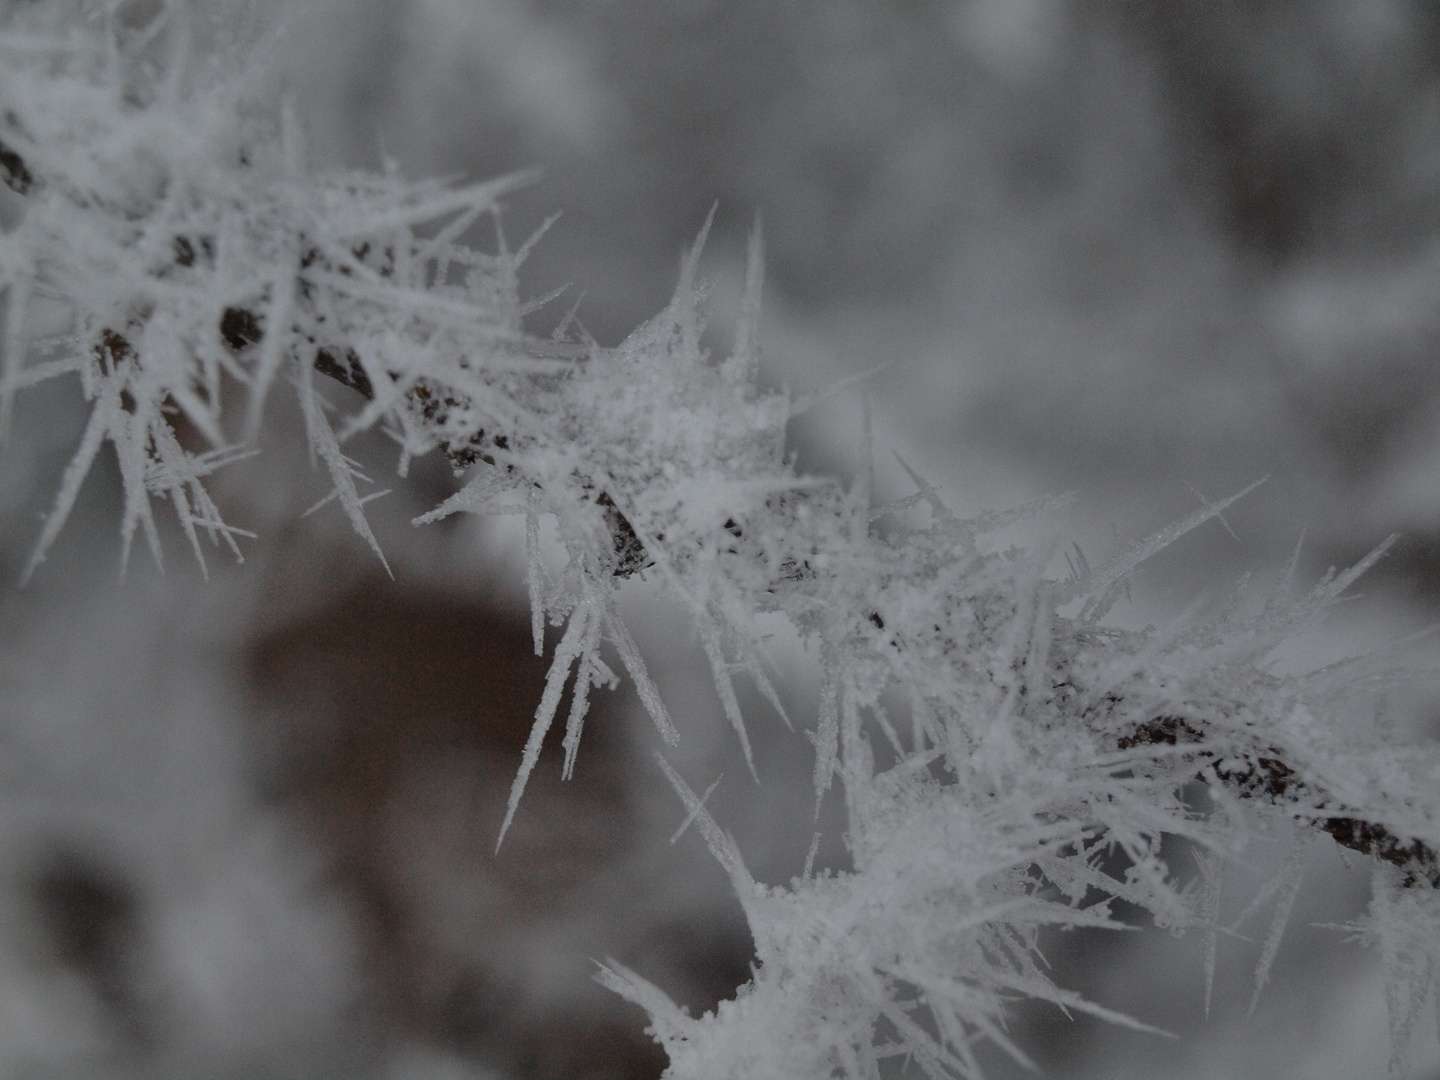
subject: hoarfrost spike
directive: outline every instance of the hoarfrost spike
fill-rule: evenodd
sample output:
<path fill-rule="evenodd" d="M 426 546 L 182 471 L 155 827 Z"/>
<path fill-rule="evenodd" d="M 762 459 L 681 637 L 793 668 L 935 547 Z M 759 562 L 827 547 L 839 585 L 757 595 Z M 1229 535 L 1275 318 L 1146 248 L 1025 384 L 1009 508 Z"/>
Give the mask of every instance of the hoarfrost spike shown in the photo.
<path fill-rule="evenodd" d="M 537 763 L 544 738 L 554 719 L 571 667 L 579 657 L 583 644 L 590 615 L 589 609 L 583 606 L 573 611 L 547 674 L 546 683 L 509 797 L 505 816 L 498 835 L 495 850 L 498 853 L 511 824 L 529 778 Z"/>

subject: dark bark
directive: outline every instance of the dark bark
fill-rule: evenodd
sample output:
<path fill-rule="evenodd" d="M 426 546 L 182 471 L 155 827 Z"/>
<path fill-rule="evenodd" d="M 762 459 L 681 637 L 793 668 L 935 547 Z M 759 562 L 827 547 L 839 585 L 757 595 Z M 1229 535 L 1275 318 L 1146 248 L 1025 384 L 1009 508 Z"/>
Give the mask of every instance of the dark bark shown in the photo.
<path fill-rule="evenodd" d="M 2 140 L 0 140 L 0 179 L 11 189 L 21 195 L 26 195 L 32 190 L 35 182 L 32 174 L 20 154 Z"/>
<path fill-rule="evenodd" d="M 1211 761 L 1213 773 L 1227 788 L 1243 798 L 1263 798 L 1274 803 L 1304 799 L 1324 808 L 1328 799 L 1302 780 L 1296 770 L 1285 762 L 1283 752 L 1272 747 L 1236 759 L 1229 755 L 1223 764 L 1215 762 L 1216 753 L 1203 747 L 1205 733 L 1182 717 L 1162 715 L 1144 723 L 1116 743 L 1121 750 L 1146 745 L 1196 745 L 1196 756 Z M 1337 805 L 1334 815 L 1308 817 L 1308 823 L 1333 837 L 1340 845 L 1396 866 L 1405 873 L 1404 884 L 1413 887 L 1423 881 L 1440 890 L 1440 853 L 1419 839 L 1401 837 L 1382 824 L 1356 817 Z"/>

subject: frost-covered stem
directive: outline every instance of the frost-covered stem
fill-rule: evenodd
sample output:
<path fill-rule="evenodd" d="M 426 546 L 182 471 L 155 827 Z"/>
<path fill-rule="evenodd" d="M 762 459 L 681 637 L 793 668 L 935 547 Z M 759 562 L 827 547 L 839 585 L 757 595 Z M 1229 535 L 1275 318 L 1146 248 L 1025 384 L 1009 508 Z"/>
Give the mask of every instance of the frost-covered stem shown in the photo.
<path fill-rule="evenodd" d="M 1399 837 L 1385 825 L 1345 814 L 1343 806 L 1303 782 L 1297 769 L 1286 763 L 1284 751 L 1273 747 L 1218 762 L 1216 752 L 1204 748 L 1203 721 L 1168 715 L 1149 720 L 1118 739 L 1116 749 L 1124 750 L 1143 745 L 1195 746 L 1194 757 L 1205 764 L 1195 778 L 1207 782 L 1215 779 L 1242 798 L 1260 798 L 1284 809 L 1287 805 L 1331 807 L 1336 811 L 1324 817 L 1298 810 L 1296 819 L 1331 836 L 1339 845 L 1393 865 L 1404 873 L 1398 882 L 1404 887 L 1413 887 L 1423 883 L 1440 890 L 1440 858 L 1435 849 L 1420 839 Z"/>
<path fill-rule="evenodd" d="M 999 529 L 1050 512 L 1046 504 L 961 520 L 908 464 L 915 494 L 875 508 L 871 486 L 796 475 L 784 441 L 796 404 L 756 383 L 762 240 L 753 232 L 734 354 L 717 360 L 705 351 L 701 237 L 684 257 L 671 303 L 616 348 L 602 348 L 565 320 L 550 341 L 526 333 L 516 271 L 534 242 L 482 252 L 458 239 L 524 177 L 460 187 L 363 173 L 312 175 L 289 111 L 264 124 L 225 86 L 188 96 L 144 81 L 164 64 L 117 64 L 113 43 L 58 37 L 38 54 L 0 36 L 20 58 L 2 71 L 3 182 L 28 197 L 21 222 L 0 247 L 0 287 L 9 290 L 1 403 L 43 380 L 76 374 L 92 412 L 29 567 L 43 559 L 104 443 L 114 444 L 125 489 L 124 540 L 141 528 L 159 558 L 150 498 L 172 499 L 187 538 L 233 539 L 200 481 L 244 451 L 222 444 L 236 412 L 224 383 L 244 386 L 245 442 L 255 440 L 269 394 L 288 381 L 298 395 L 313 462 L 328 472 L 334 500 L 373 550 L 360 465 L 343 452 L 351 435 L 379 427 L 399 443 L 401 475 L 413 457 L 443 451 L 465 486 L 415 524 L 462 511 L 524 513 L 533 637 L 542 647 L 544 622 L 565 627 L 506 808 L 510 822 L 570 684 L 563 771 L 576 768 L 590 688 L 619 683 L 605 658 L 617 655 L 666 745 L 680 738 L 618 607 L 621 581 L 637 576 L 690 614 L 737 748 L 752 758 L 738 679 L 746 679 L 785 716 L 768 674 L 760 618 L 782 618 L 818 657 L 824 674 L 813 717 L 816 797 L 841 786 L 853 869 L 765 887 L 750 878 L 736 846 L 673 767 L 664 772 L 734 884 L 757 944 L 756 977 L 709 1017 L 689 1018 L 635 974 L 613 967 L 605 981 L 647 1008 L 677 1077 L 876 1077 L 882 1058 L 906 1053 L 934 1077 L 975 1076 L 980 1039 L 1026 1061 L 1003 1030 L 1006 1004 L 1019 995 L 1128 1022 L 1050 982 L 1036 945 L 1046 927 L 1117 927 L 1110 901 L 1136 903 L 1163 925 L 1215 933 L 1213 896 L 1197 907 L 1162 859 L 1161 839 L 1178 835 L 1218 857 L 1274 822 L 1299 822 L 1387 865 L 1369 933 L 1416 988 L 1440 965 L 1435 760 L 1405 748 L 1340 744 L 1325 716 L 1365 686 L 1357 667 L 1279 680 L 1264 667 L 1275 646 L 1320 617 L 1385 548 L 1296 598 L 1288 575 L 1261 613 L 1127 633 L 1101 623 L 1142 561 L 1220 514 L 1239 494 L 1120 550 L 1094 570 L 1080 552 L 1067 579 L 1050 577 L 1053 545 L 1026 552 L 999 542 Z M 71 331 L 37 342 L 24 328 L 31 286 L 70 308 Z M 1256 983 L 1263 983 L 1304 865 L 1289 859 Z M 187 450 L 169 427 L 178 408 L 212 446 Z M 1210 782 L 1214 807 L 1200 815 L 1181 795 L 1196 777 Z M 360 408 L 326 400 L 317 373 L 358 393 Z M 564 555 L 553 567 L 539 556 L 542 515 Z"/>

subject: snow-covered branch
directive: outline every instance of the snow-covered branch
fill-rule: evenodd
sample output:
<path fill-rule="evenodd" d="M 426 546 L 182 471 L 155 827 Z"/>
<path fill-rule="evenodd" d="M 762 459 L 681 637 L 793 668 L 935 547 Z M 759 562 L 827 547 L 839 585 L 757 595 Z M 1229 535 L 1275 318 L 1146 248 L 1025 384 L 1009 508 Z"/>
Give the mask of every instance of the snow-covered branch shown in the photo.
<path fill-rule="evenodd" d="M 158 561 L 162 542 L 151 504 L 168 499 L 203 565 L 202 531 L 240 556 L 244 531 L 225 523 L 203 482 L 253 443 L 272 393 L 288 383 L 342 512 L 382 560 L 364 513 L 366 478 L 343 447 L 359 431 L 383 429 L 399 444 L 399 474 L 420 454 L 444 452 L 465 485 L 417 525 L 460 511 L 523 513 L 536 650 L 546 621 L 563 629 L 508 804 L 512 817 L 570 685 L 563 740 L 567 775 L 581 752 L 589 689 L 631 678 L 664 744 L 679 735 L 618 607 L 620 584 L 638 575 L 690 614 L 734 739 L 755 768 L 736 678 L 749 681 L 779 709 L 755 618 L 783 615 L 824 669 L 814 713 L 815 797 L 842 786 L 853 871 L 804 874 L 782 887 L 755 882 L 735 844 L 668 763 L 661 764 L 734 885 L 757 941 L 756 979 L 713 1015 L 688 1017 L 638 974 L 612 963 L 600 978 L 647 1009 L 677 1076 L 877 1076 L 882 1058 L 909 1054 L 931 1076 L 978 1076 L 977 1043 L 987 1041 L 1026 1062 L 1002 1026 L 1007 1001 L 1030 997 L 1134 1024 L 1054 984 L 1038 962 L 1037 937 L 1047 927 L 1119 927 L 1111 902 L 1138 904 L 1159 924 L 1214 935 L 1217 909 L 1187 892 L 1160 854 L 1162 837 L 1180 836 L 1217 861 L 1272 825 L 1323 834 L 1394 869 L 1366 926 L 1413 997 L 1423 997 L 1440 955 L 1440 905 L 1436 903 L 1440 760 L 1433 753 L 1342 743 L 1328 720 L 1376 677 L 1365 663 L 1284 679 L 1266 670 L 1276 646 L 1320 617 L 1381 553 L 1297 596 L 1288 577 L 1257 609 L 1247 596 L 1209 623 L 1124 633 L 1103 621 L 1141 561 L 1223 512 L 1229 499 L 1061 580 L 1050 575 L 1057 549 L 1003 547 L 1001 530 L 1049 511 L 1047 505 L 962 521 L 918 475 L 913 497 L 878 507 L 868 486 L 797 475 L 784 451 L 791 401 L 757 385 L 763 244 L 754 230 L 734 353 L 718 360 L 703 349 L 704 291 L 698 276 L 708 223 L 684 259 L 671 303 L 616 348 L 602 348 L 568 318 L 548 340 L 527 334 L 517 275 L 539 234 L 512 251 L 500 227 L 501 201 L 525 176 L 460 187 L 381 173 L 314 174 L 293 117 L 256 101 L 240 75 L 205 83 L 183 63 L 186 35 L 163 25 L 129 46 L 111 32 L 0 35 L 0 170 L 25 207 L 0 247 L 0 285 L 6 296 L 0 407 L 40 382 L 75 374 L 92 409 L 23 577 L 35 574 L 105 442 L 114 446 L 125 488 L 122 548 L 142 529 Z M 540 557 L 540 521 L 553 521 L 567 560 L 557 570 Z M 40 306 L 64 308 L 66 332 L 40 340 L 31 327 Z M 462 241 L 486 217 L 496 224 L 493 252 Z M 1212 803 L 1201 812 L 1183 794 L 1194 779 L 1208 782 Z M 1275 895 L 1282 930 L 1289 878 Z"/>

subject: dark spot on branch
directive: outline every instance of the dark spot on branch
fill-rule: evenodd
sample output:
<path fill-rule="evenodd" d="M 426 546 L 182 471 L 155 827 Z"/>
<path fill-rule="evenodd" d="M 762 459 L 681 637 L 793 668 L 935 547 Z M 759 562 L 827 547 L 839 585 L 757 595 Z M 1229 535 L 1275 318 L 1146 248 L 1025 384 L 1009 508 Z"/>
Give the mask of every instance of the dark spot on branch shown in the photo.
<path fill-rule="evenodd" d="M 127 337 L 109 328 L 103 328 L 100 334 L 100 340 L 94 345 L 93 350 L 104 374 L 109 377 L 116 373 L 121 363 L 134 358 L 136 352 Z M 122 386 L 120 394 L 120 404 L 122 409 L 133 414 L 137 408 L 137 403 L 128 389 Z"/>
<path fill-rule="evenodd" d="M 1200 742 L 1204 737 L 1181 718 L 1172 716 L 1162 716 L 1143 724 L 1133 734 L 1119 738 L 1117 745 L 1122 750 L 1144 745 L 1178 745 L 1182 740 L 1187 744 Z"/>
<path fill-rule="evenodd" d="M 798 561 L 790 557 L 786 557 L 780 562 L 779 573 L 780 580 L 788 582 L 798 582 L 815 578 L 815 571 L 808 560 Z M 937 625 L 936 630 L 938 634 L 940 628 Z"/>
<path fill-rule="evenodd" d="M 1406 844 L 1383 826 L 1371 822 L 1341 817 L 1333 817 L 1318 821 L 1318 826 L 1342 845 L 1394 865 L 1407 872 L 1403 884 L 1413 888 L 1422 877 L 1434 888 L 1440 889 L 1440 862 L 1435 851 L 1419 840 L 1413 839 Z"/>
<path fill-rule="evenodd" d="M 219 332 L 222 339 L 231 349 L 238 353 L 259 342 L 263 336 L 258 317 L 247 309 L 228 306 L 222 314 L 219 324 Z"/>
<path fill-rule="evenodd" d="M 1271 801 L 1296 800 L 1307 794 L 1307 785 L 1283 759 L 1283 752 L 1272 747 L 1254 755 L 1214 762 L 1214 752 L 1198 747 L 1204 740 L 1204 733 L 1179 716 L 1159 716 L 1143 724 L 1116 742 L 1121 750 L 1147 745 L 1197 745 L 1198 755 L 1213 761 L 1213 775 L 1242 798 L 1265 798 Z M 1339 816 L 1311 819 L 1311 824 L 1332 836 L 1338 844 L 1394 865 L 1407 872 L 1403 883 L 1411 888 L 1423 881 L 1440 890 L 1440 854 L 1420 839 L 1404 840 L 1382 825 L 1355 817 Z"/>
<path fill-rule="evenodd" d="M 621 512 L 606 492 L 601 492 L 594 502 L 603 509 L 606 522 L 612 536 L 613 546 L 617 561 L 614 573 L 616 577 L 628 578 L 653 563 L 633 526 Z"/>
<path fill-rule="evenodd" d="M 106 375 L 112 374 L 118 364 L 135 356 L 133 348 L 126 337 L 110 328 L 103 328 L 100 334 L 100 339 L 94 348 L 95 355 L 100 362 Z"/>
<path fill-rule="evenodd" d="M 468 404 L 457 398 L 454 393 L 422 378 L 408 391 L 408 396 L 419 405 L 422 416 L 427 422 L 443 428 L 448 422 L 452 411 L 468 408 Z M 462 442 L 448 441 L 444 451 L 457 477 L 479 461 L 495 466 L 495 458 L 485 451 L 491 446 L 504 450 L 508 448 L 508 441 L 502 434 L 487 442 L 485 430 L 479 429 Z"/>
<path fill-rule="evenodd" d="M 21 195 L 29 194 L 34 185 L 34 178 L 20 155 L 6 143 L 0 140 L 0 177 L 9 188 Z"/>
<path fill-rule="evenodd" d="M 322 347 L 317 351 L 314 363 L 315 370 L 328 376 L 355 390 L 368 399 L 374 399 L 374 388 L 362 365 L 359 355 L 352 348 L 346 348 L 343 357 L 328 347 Z"/>

